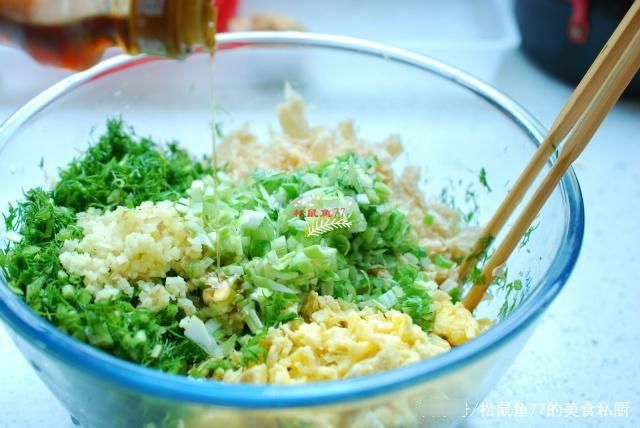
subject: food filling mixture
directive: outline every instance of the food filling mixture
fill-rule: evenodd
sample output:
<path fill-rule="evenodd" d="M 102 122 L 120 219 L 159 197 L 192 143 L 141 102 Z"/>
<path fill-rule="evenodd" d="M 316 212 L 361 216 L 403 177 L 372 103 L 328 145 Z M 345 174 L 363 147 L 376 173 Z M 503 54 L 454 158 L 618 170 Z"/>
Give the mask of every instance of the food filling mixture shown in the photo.
<path fill-rule="evenodd" d="M 217 151 L 220 170 L 214 172 L 208 159 L 197 160 L 173 143 L 163 148 L 146 138 L 139 138 L 119 120 L 110 120 L 100 141 L 66 167 L 52 190 L 32 189 L 5 215 L 7 246 L 0 254 L 0 265 L 11 288 L 37 312 L 69 335 L 124 359 L 165 371 L 230 382 L 291 384 L 362 376 L 417 362 L 438 355 L 479 335 L 490 323 L 476 318 L 460 304 L 454 266 L 466 257 L 479 230 L 464 225 L 459 212 L 442 204 L 426 202 L 418 188 L 419 168 L 409 167 L 398 177 L 390 165 L 403 151 L 396 135 L 376 144 L 359 139 L 351 122 L 342 122 L 334 128 L 310 126 L 305 117 L 303 99 L 288 86 L 283 103 L 277 108 L 281 132 L 272 132 L 269 143 L 260 142 L 247 125 L 226 136 Z"/>

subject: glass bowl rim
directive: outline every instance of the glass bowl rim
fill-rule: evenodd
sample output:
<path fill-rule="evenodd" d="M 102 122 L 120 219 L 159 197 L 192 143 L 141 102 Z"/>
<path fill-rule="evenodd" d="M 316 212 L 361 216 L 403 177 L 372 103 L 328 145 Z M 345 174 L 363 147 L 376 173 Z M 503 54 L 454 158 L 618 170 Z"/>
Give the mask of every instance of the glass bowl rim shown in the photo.
<path fill-rule="evenodd" d="M 159 398 L 195 404 L 257 409 L 302 407 L 334 404 L 371 398 L 412 387 L 470 363 L 505 344 L 524 330 L 538 318 L 563 287 L 577 261 L 584 235 L 584 208 L 579 183 L 571 168 L 562 178 L 560 188 L 564 207 L 564 225 L 561 244 L 548 269 L 539 282 L 539 290 L 505 319 L 481 336 L 446 353 L 412 365 L 372 375 L 342 380 L 286 386 L 273 385 L 231 384 L 208 380 L 200 380 L 162 372 L 120 359 L 70 337 L 36 314 L 10 289 L 0 276 L 0 317 L 16 332 L 48 354 L 108 383 L 130 392 L 134 391 Z M 217 36 L 218 50 L 248 47 L 274 46 L 323 48 L 374 57 L 399 63 L 437 75 L 475 93 L 501 112 L 527 133 L 533 144 L 539 145 L 546 132 L 542 125 L 522 107 L 493 87 L 465 72 L 424 55 L 366 40 L 343 36 L 312 33 L 284 32 L 247 32 L 243 33 L 222 33 Z M 120 55 L 103 62 L 86 71 L 74 74 L 48 88 L 23 106 L 0 126 L 0 155 L 13 135 L 32 117 L 58 99 L 89 82 L 122 70 L 157 60 L 143 55 L 132 57 Z"/>

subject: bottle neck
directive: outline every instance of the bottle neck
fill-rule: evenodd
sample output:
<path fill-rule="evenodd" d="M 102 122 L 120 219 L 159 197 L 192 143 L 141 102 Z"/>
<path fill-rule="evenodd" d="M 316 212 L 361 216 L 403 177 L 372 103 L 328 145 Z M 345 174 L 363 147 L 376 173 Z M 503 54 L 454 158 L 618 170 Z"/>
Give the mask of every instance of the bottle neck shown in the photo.
<path fill-rule="evenodd" d="M 209 51 L 214 49 L 216 12 L 211 0 L 130 0 L 129 29 L 128 37 L 118 41 L 128 53 L 144 53 L 156 56 L 173 57 L 183 57 L 198 47 Z"/>

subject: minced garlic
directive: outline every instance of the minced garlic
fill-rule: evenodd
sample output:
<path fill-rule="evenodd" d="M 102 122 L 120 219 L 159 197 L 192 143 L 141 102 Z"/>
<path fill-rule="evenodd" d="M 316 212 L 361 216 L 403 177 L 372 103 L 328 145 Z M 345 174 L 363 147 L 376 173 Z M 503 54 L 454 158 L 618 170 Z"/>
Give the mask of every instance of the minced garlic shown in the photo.
<path fill-rule="evenodd" d="M 121 293 L 132 296 L 136 287 L 140 293 L 140 306 L 157 311 L 165 307 L 171 299 L 185 299 L 188 286 L 182 277 L 168 277 L 165 284 L 158 284 L 157 279 L 163 278 L 172 270 L 179 273 L 184 272 L 191 261 L 202 258 L 201 244 L 191 237 L 181 217 L 171 202 L 145 202 L 135 209 L 119 207 L 113 211 L 103 213 L 95 208 L 78 215 L 78 225 L 83 231 L 84 237 L 80 240 L 67 240 L 60 255 L 60 262 L 68 273 L 81 276 L 87 289 L 98 301 L 107 300 Z M 189 307 L 184 300 L 181 305 Z"/>

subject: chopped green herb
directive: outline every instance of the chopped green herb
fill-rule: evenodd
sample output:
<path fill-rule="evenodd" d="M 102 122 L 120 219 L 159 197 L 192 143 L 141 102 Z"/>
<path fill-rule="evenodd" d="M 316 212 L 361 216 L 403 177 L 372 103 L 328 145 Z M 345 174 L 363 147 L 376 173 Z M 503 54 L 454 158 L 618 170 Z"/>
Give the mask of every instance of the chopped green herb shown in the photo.
<path fill-rule="evenodd" d="M 498 316 L 501 320 L 510 314 L 521 304 L 528 293 L 524 292 L 529 286 L 530 280 L 527 274 L 525 282 L 520 279 L 509 281 L 508 278 L 508 269 L 505 269 L 503 273 L 494 279 L 492 286 L 497 288 L 498 292 L 502 293 L 503 303 L 499 311 Z"/>
<path fill-rule="evenodd" d="M 470 207 L 468 212 L 464 215 L 464 219 L 466 223 L 472 223 L 472 221 L 476 220 L 480 209 L 479 204 L 477 198 L 477 192 L 473 189 L 473 185 L 469 185 L 465 191 L 465 203 Z"/>
<path fill-rule="evenodd" d="M 519 245 L 519 248 L 522 248 L 526 246 L 529 242 L 531 238 L 532 233 L 539 227 L 539 223 L 537 223 L 530 226 L 525 233 Z"/>
<path fill-rule="evenodd" d="M 224 138 L 224 134 L 222 130 L 222 124 L 221 122 L 217 122 L 215 125 L 215 131 L 217 138 L 222 139 Z"/>
<path fill-rule="evenodd" d="M 462 297 L 462 293 L 459 287 L 455 287 L 449 291 L 449 294 L 451 298 L 453 303 L 456 303 L 461 301 Z"/>
<path fill-rule="evenodd" d="M 53 192 L 53 197 L 56 205 L 67 207 L 79 212 L 91 207 L 103 209 L 111 209 L 119 206 L 134 207 L 145 201 L 175 200 L 182 196 L 194 179 L 213 172 L 208 162 L 197 162 L 184 150 L 178 148 L 175 143 L 163 148 L 147 138 L 137 138 L 132 130 L 126 129 L 122 120 L 108 120 L 106 133 L 100 138 L 97 144 L 90 147 L 81 159 L 75 160 L 66 168 L 60 172 L 60 179 Z"/>
<path fill-rule="evenodd" d="M 485 280 L 482 269 L 478 268 L 479 267 L 474 267 L 469 274 L 468 277 L 470 283 L 475 285 L 476 284 L 482 284 Z"/>
<path fill-rule="evenodd" d="M 485 168 L 481 168 L 479 175 L 479 180 L 481 184 L 488 192 L 492 192 L 492 190 L 487 180 L 487 174 Z"/>

